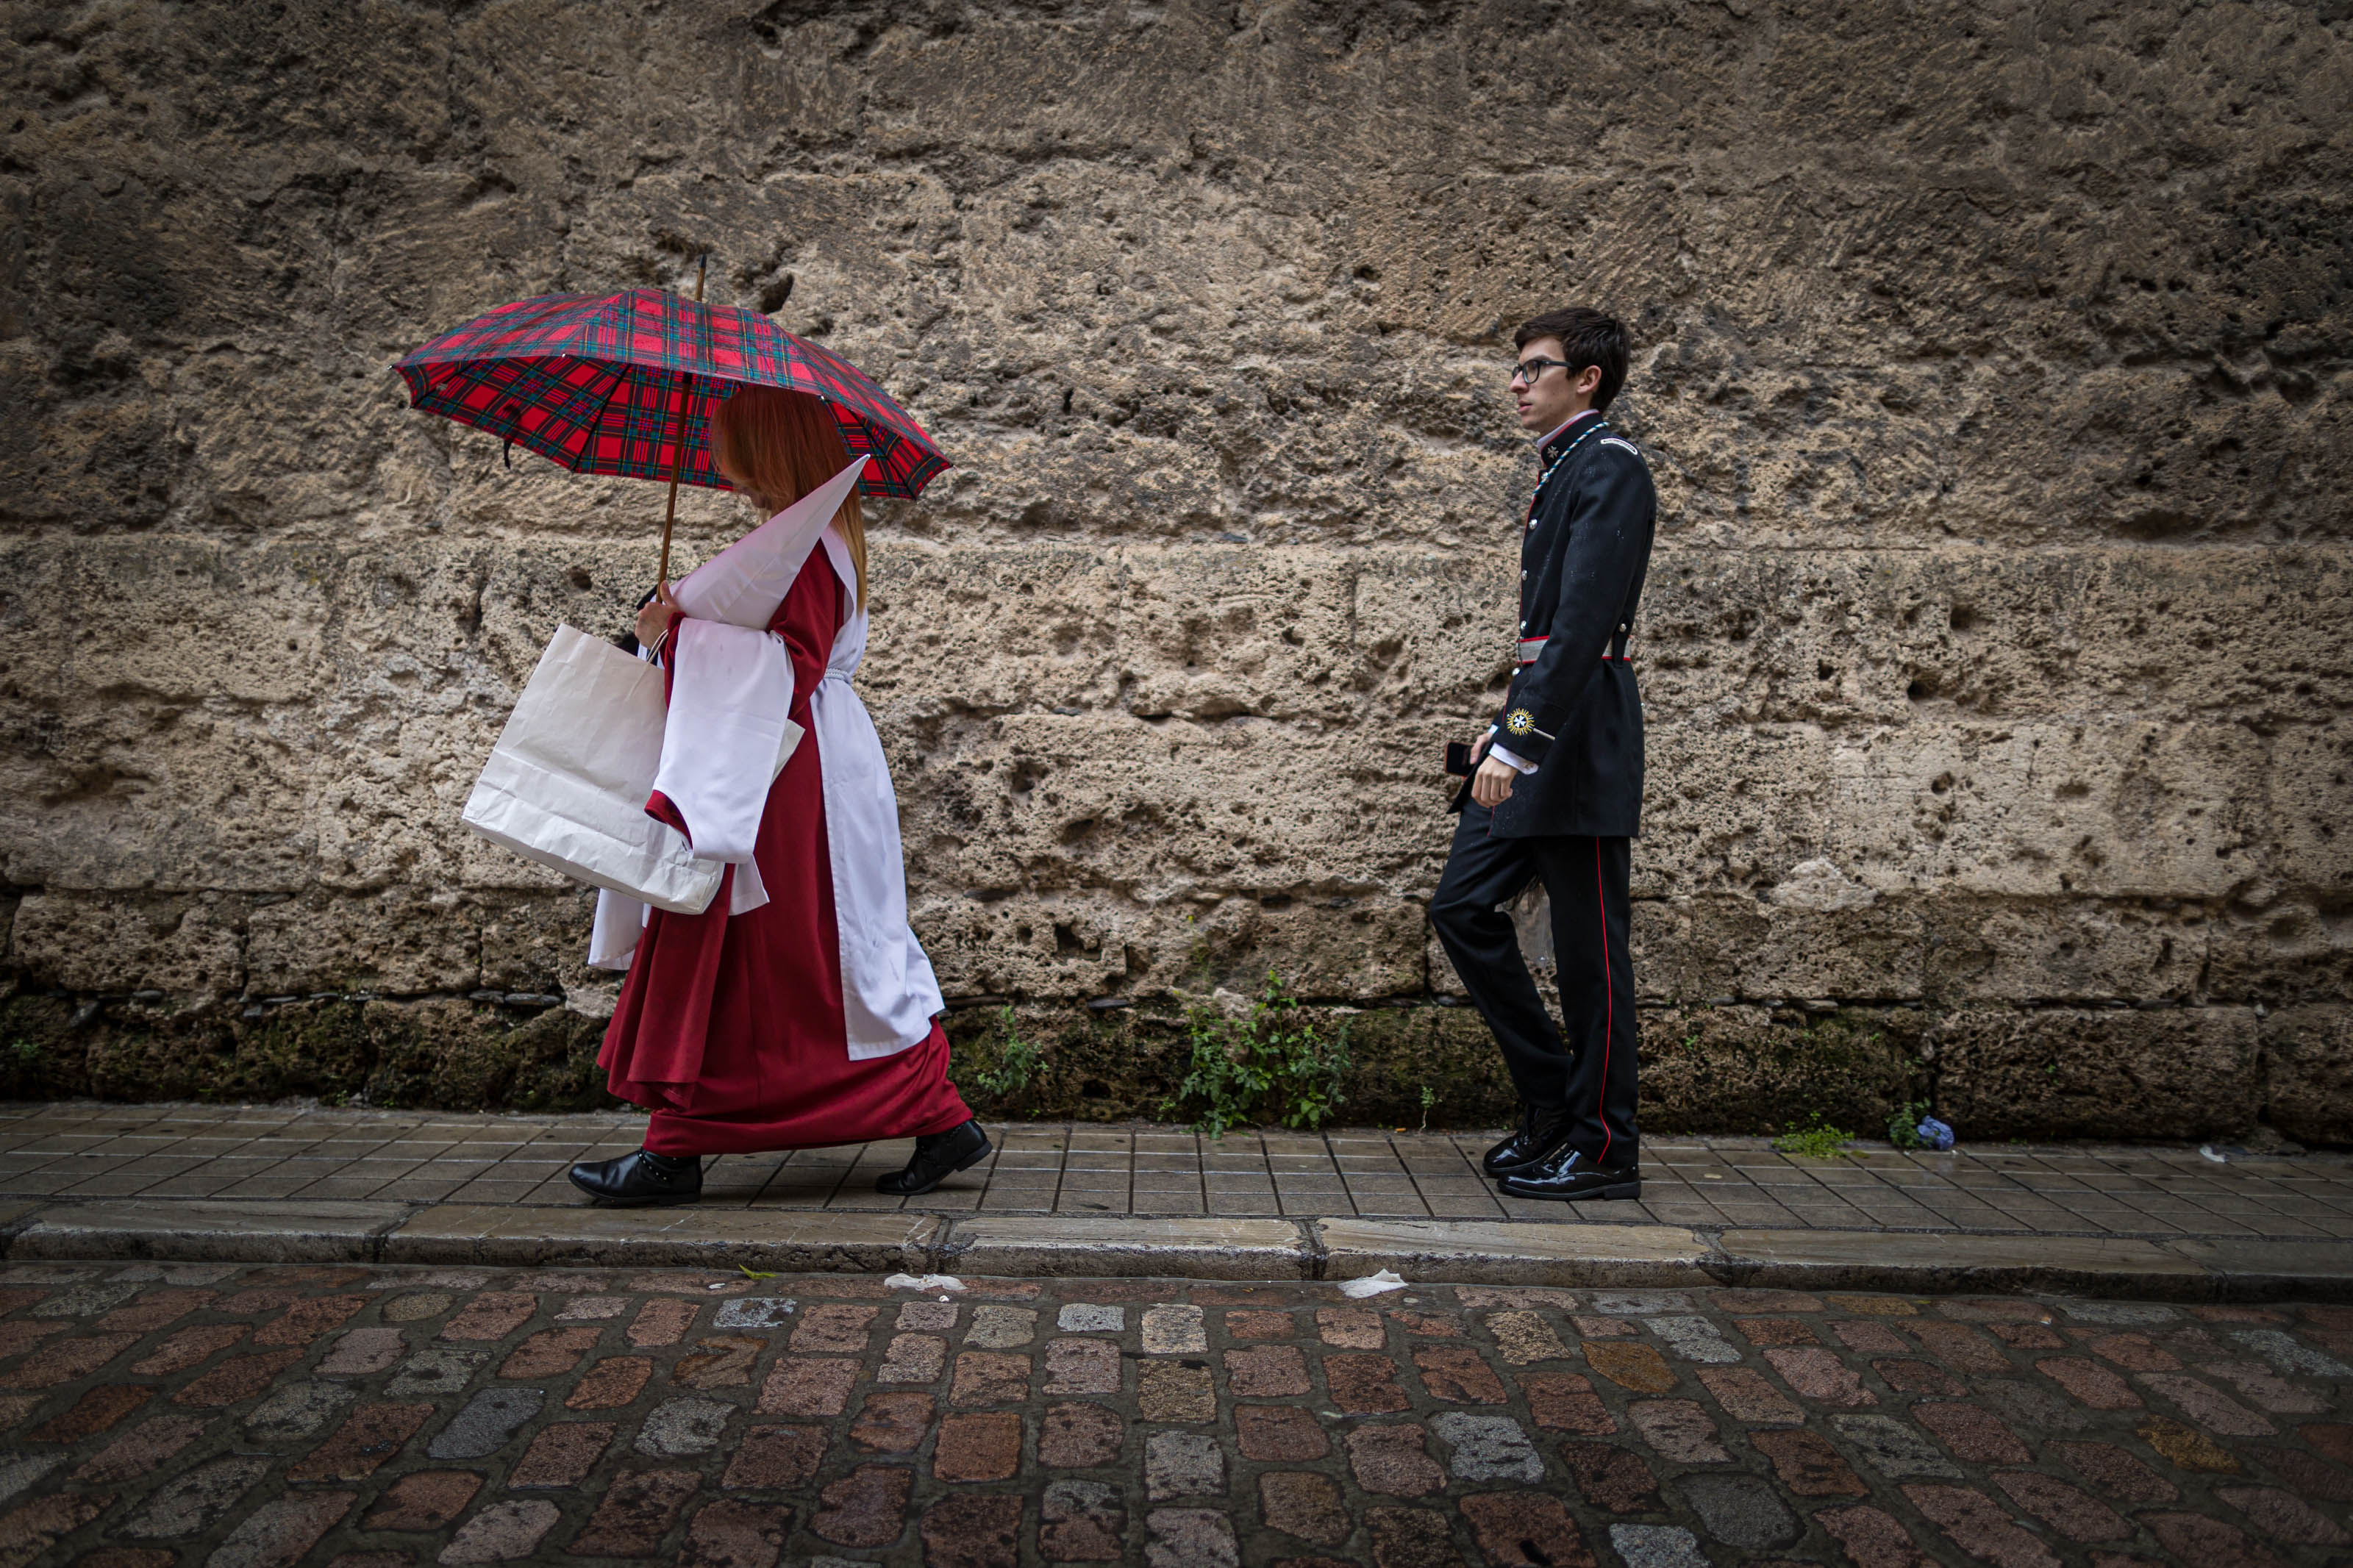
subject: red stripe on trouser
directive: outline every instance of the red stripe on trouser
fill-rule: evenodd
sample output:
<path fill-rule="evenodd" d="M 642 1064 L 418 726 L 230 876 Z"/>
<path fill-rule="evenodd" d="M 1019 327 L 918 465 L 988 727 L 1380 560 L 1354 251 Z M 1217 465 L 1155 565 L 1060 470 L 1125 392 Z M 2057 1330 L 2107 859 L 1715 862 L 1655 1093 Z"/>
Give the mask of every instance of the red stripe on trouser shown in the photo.
<path fill-rule="evenodd" d="M 1604 1107 L 1607 1087 L 1611 1037 L 1614 1033 L 1614 977 L 1611 973 L 1608 936 L 1606 899 L 1601 860 L 1600 840 L 1598 836 L 1594 840 L 1596 851 L 1597 902 L 1600 916 L 1600 932 L 1605 984 L 1605 1021 L 1604 1058 L 1597 1087 L 1597 1115 L 1604 1129 L 1604 1143 L 1595 1163 L 1605 1166 L 1611 1139 Z"/>

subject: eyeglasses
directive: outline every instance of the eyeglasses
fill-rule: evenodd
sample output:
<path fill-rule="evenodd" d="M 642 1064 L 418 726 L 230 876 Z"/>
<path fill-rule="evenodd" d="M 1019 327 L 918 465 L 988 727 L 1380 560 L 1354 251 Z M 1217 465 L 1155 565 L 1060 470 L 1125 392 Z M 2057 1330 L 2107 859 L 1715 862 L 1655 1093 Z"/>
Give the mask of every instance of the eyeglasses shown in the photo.
<path fill-rule="evenodd" d="M 1518 363 L 1513 369 L 1510 379 L 1513 384 L 1524 383 L 1532 385 L 1551 367 L 1570 368 L 1567 362 L 1542 357 L 1535 357 Z"/>

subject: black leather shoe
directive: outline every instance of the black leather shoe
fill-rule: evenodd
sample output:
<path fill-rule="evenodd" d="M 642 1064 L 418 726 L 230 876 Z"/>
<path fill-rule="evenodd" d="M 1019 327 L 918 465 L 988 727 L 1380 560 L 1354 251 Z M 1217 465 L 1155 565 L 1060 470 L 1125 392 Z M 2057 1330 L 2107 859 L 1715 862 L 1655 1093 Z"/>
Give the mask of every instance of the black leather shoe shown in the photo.
<path fill-rule="evenodd" d="M 1497 1177 L 1512 1173 L 1531 1170 L 1557 1152 L 1566 1140 L 1570 1119 L 1567 1108 L 1541 1108 L 1525 1107 L 1519 1125 L 1513 1134 L 1488 1151 L 1482 1163 L 1488 1175 Z"/>
<path fill-rule="evenodd" d="M 1638 1164 L 1616 1168 L 1599 1167 L 1577 1150 L 1567 1150 L 1534 1168 L 1506 1174 L 1499 1181 L 1503 1193 L 1522 1197 L 1567 1201 L 1591 1199 L 1640 1199 L 1641 1184 Z"/>
<path fill-rule="evenodd" d="M 993 1148 L 976 1118 L 944 1132 L 919 1137 L 913 1157 L 903 1170 L 881 1176 L 875 1183 L 877 1192 L 898 1195 L 915 1195 L 930 1192 L 952 1174 L 967 1168 L 987 1156 Z"/>
<path fill-rule="evenodd" d="M 575 1164 L 568 1174 L 572 1184 L 605 1205 L 621 1206 L 691 1204 L 699 1200 L 702 1184 L 702 1169 L 699 1156 L 667 1157 L 641 1150 L 607 1161 Z"/>

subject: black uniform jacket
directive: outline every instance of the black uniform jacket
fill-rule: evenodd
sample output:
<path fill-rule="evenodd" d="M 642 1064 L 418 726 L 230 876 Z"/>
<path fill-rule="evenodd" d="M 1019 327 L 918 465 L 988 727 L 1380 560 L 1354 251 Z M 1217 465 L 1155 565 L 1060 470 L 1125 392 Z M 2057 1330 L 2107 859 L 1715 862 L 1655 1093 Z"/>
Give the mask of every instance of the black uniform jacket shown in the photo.
<path fill-rule="evenodd" d="M 1496 742 L 1537 769 L 1514 780 L 1512 795 L 1493 815 L 1492 832 L 1498 837 L 1638 835 L 1644 778 L 1642 711 L 1633 667 L 1626 656 L 1653 540 L 1656 505 L 1651 473 L 1639 449 L 1600 418 L 1579 419 L 1546 444 L 1539 457 L 1549 467 L 1567 451 L 1535 499 L 1523 535 L 1518 637 L 1546 637 L 1535 662 L 1518 667 L 1496 723 Z"/>

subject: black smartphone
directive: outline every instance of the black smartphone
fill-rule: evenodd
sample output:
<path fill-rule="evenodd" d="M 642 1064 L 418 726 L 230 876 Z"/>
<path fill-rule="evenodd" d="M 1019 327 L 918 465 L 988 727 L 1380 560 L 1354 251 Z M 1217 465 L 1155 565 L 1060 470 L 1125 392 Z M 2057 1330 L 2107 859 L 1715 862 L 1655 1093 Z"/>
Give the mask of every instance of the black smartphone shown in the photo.
<path fill-rule="evenodd" d="M 1445 771 L 1448 774 L 1467 777 L 1474 772 L 1471 761 L 1471 746 L 1462 742 L 1449 742 L 1446 747 Z"/>

